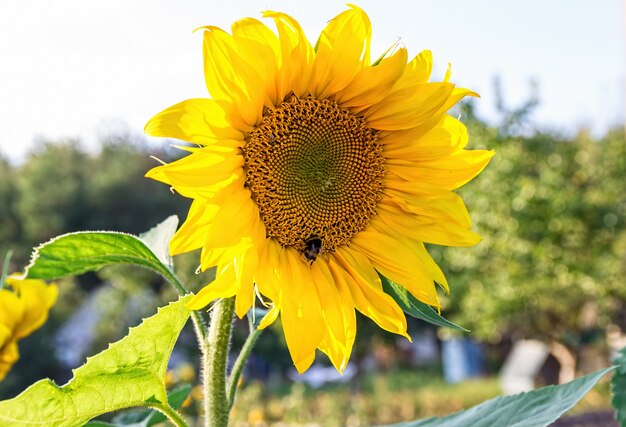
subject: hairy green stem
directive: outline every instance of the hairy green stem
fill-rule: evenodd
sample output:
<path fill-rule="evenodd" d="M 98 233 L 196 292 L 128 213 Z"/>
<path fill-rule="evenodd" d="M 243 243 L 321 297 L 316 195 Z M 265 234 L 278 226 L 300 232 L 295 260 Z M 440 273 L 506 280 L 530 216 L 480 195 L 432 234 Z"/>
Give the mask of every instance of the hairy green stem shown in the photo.
<path fill-rule="evenodd" d="M 208 329 L 205 321 L 201 316 L 200 312 L 194 310 L 191 312 L 191 316 L 197 338 L 201 346 L 206 342 L 207 337 L 208 333 Z M 189 294 L 190 292 L 183 284 L 173 272 L 167 279 L 179 293 L 179 295 L 183 296 Z"/>
<path fill-rule="evenodd" d="M 209 331 L 203 349 L 203 375 L 205 422 L 205 427 L 227 427 L 230 411 L 230 407 L 226 391 L 226 372 L 235 302 L 233 298 L 224 298 L 215 303 L 212 313 Z"/>
<path fill-rule="evenodd" d="M 249 321 L 250 332 L 236 360 L 231 372 L 227 390 L 230 409 L 234 405 L 236 390 L 237 392 L 237 386 L 244 367 L 248 359 L 252 349 L 261 333 L 261 330 L 257 329 L 251 321 Z"/>
<path fill-rule="evenodd" d="M 4 260 L 1 273 L 0 274 L 0 289 L 4 288 L 6 279 L 9 273 L 8 274 L 9 265 L 13 252 L 10 248 L 6 254 Z"/>
<path fill-rule="evenodd" d="M 167 404 L 158 404 L 153 406 L 156 409 L 164 414 L 175 426 L 180 427 L 188 427 L 188 425 L 179 413 Z"/>

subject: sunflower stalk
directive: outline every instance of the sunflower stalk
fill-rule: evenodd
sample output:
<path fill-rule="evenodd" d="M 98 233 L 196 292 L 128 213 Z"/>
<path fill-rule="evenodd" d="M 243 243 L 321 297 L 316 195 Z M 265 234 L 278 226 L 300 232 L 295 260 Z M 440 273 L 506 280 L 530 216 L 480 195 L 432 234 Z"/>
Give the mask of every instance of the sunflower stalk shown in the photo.
<path fill-rule="evenodd" d="M 230 342 L 235 302 L 233 298 L 225 298 L 217 301 L 213 309 L 208 334 L 202 348 L 203 358 L 203 387 L 204 395 L 205 427 L 227 427 L 229 418 L 230 408 L 226 387 L 226 372 Z"/>
<path fill-rule="evenodd" d="M 9 273 L 8 272 L 10 261 L 13 254 L 13 250 L 8 250 L 5 256 L 3 264 L 1 273 L 0 274 L 0 289 L 4 289 L 6 279 Z"/>
<path fill-rule="evenodd" d="M 258 338 L 262 331 L 255 327 L 254 323 L 249 318 L 249 324 L 250 332 L 233 366 L 229 380 L 227 392 L 229 401 L 229 406 L 231 409 L 234 404 L 237 387 L 244 367 Z"/>
<path fill-rule="evenodd" d="M 177 411 L 167 404 L 160 404 L 152 406 L 156 409 L 165 415 L 169 419 L 171 423 L 177 427 L 189 427 L 185 420 Z"/>
<path fill-rule="evenodd" d="M 201 316 L 200 312 L 195 310 L 191 312 L 191 316 L 194 327 L 195 332 L 198 340 L 201 345 L 206 342 L 208 331 L 206 323 Z M 170 282 L 174 288 L 178 291 L 179 295 L 184 296 L 189 294 L 190 292 L 172 271 L 171 279 Z"/>

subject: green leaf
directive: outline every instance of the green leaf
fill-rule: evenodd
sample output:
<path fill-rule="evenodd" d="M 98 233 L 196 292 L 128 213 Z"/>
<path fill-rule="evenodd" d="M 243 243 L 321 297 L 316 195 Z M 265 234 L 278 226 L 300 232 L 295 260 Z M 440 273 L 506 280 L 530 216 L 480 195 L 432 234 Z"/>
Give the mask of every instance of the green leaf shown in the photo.
<path fill-rule="evenodd" d="M 172 215 L 162 222 L 145 233 L 140 234 L 139 238 L 145 243 L 162 263 L 172 269 L 173 265 L 172 259 L 169 253 L 169 244 L 178 227 L 179 221 L 178 217 L 176 215 Z"/>
<path fill-rule="evenodd" d="M 614 360 L 614 362 L 617 366 L 616 371 L 611 381 L 612 404 L 616 411 L 616 418 L 622 427 L 626 427 L 626 347 L 620 350 L 617 356 Z"/>
<path fill-rule="evenodd" d="M 610 367 L 577 379 L 565 384 L 545 387 L 526 393 L 492 399 L 472 408 L 444 417 L 437 417 L 406 423 L 396 424 L 392 427 L 491 427 L 495 426 L 518 427 L 541 427 L 548 426 L 576 404 L 601 378 L 615 367 Z"/>
<path fill-rule="evenodd" d="M 414 317 L 438 326 L 450 328 L 468 332 L 468 330 L 447 320 L 439 314 L 433 308 L 417 299 L 404 287 L 395 283 L 381 275 L 381 279 L 384 292 L 390 295 L 398 304 L 404 312 Z"/>
<path fill-rule="evenodd" d="M 84 426 L 87 427 L 151 427 L 166 420 L 165 415 L 153 409 L 145 409 L 143 410 L 134 410 L 123 412 L 113 418 L 111 423 L 100 421 L 91 421 Z M 176 388 L 168 394 L 168 400 L 170 407 L 178 410 L 190 393 L 192 389 L 191 385 L 187 384 Z"/>
<path fill-rule="evenodd" d="M 74 371 L 74 378 L 61 388 L 49 379 L 38 381 L 15 398 L 0 402 L 0 424 L 14 427 L 27 426 L 67 427 L 80 426 L 89 420 L 104 413 L 137 406 L 164 407 L 167 403 L 167 396 L 164 381 L 168 360 L 176 340 L 190 313 L 185 307 L 185 302 L 190 297 L 183 297 L 178 301 L 159 309 L 156 315 L 144 320 L 141 325 L 131 329 L 128 335 L 97 355 L 87 359 L 86 363 Z"/>
<path fill-rule="evenodd" d="M 171 407 L 175 409 L 179 409 L 187 398 L 191 392 L 192 388 L 191 384 L 187 384 L 179 387 L 171 391 L 168 395 L 168 402 Z M 147 426 L 150 427 L 166 420 L 166 417 L 161 412 L 157 412 L 152 410 Z"/>
<path fill-rule="evenodd" d="M 114 424 L 102 421 L 91 421 L 84 425 L 86 426 L 83 427 L 120 427 L 119 424 Z M 129 425 L 125 425 L 125 427 L 130 427 Z"/>
<path fill-rule="evenodd" d="M 30 263 L 25 270 L 28 278 L 51 280 L 97 270 L 107 265 L 116 264 L 128 264 L 142 266 L 161 274 L 167 280 L 176 286 L 178 281 L 168 266 L 169 262 L 165 256 L 162 248 L 165 241 L 169 241 L 170 234 L 173 224 L 177 223 L 177 218 L 171 217 L 144 235 L 148 242 L 148 245 L 138 237 L 128 234 L 116 232 L 94 232 L 90 231 L 65 234 L 57 237 L 35 249 Z M 164 259 L 164 263 L 155 253 L 159 254 Z"/>

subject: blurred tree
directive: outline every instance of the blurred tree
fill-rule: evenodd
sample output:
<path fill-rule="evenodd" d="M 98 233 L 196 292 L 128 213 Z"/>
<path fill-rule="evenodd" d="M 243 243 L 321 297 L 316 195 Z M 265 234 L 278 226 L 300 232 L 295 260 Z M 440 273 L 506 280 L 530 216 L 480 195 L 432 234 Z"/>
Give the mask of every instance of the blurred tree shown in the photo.
<path fill-rule="evenodd" d="M 500 115 L 500 122 L 497 127 L 497 132 L 499 136 L 504 137 L 527 134 L 535 131 L 531 126 L 530 117 L 540 103 L 539 94 L 539 86 L 537 81 L 533 80 L 529 82 L 529 97 L 517 107 L 510 107 L 506 104 L 500 77 L 495 77 L 493 81 L 496 109 Z"/>
<path fill-rule="evenodd" d="M 460 192 L 468 204 L 477 230 L 485 239 L 475 248 L 458 248 L 434 249 L 448 269 L 453 294 L 445 311 L 452 319 L 469 328 L 480 338 L 497 341 L 505 334 L 515 334 L 565 345 L 574 355 L 579 346 L 590 340 L 615 319 L 626 298 L 626 288 L 623 283 L 625 258 L 626 224 L 626 164 L 624 135 L 622 131 L 616 131 L 599 140 L 593 140 L 585 130 L 571 140 L 541 133 L 525 137 L 500 134 L 489 140 L 483 139 L 486 131 L 483 127 L 469 132 L 473 137 L 472 147 L 485 146 L 496 149 L 497 153 L 484 173 Z"/>
<path fill-rule="evenodd" d="M 15 182 L 17 196 L 14 207 L 15 212 L 21 221 L 20 245 L 16 250 L 16 259 L 25 259 L 29 254 L 28 246 L 46 241 L 59 234 L 79 228 L 86 213 L 84 179 L 87 171 L 86 164 L 88 157 L 76 141 L 69 140 L 56 143 L 48 142 L 41 142 L 36 151 L 29 156 L 23 166 L 16 171 Z"/>
<path fill-rule="evenodd" d="M 12 248 L 11 244 L 18 241 L 21 231 L 21 222 L 15 212 L 15 200 L 17 196 L 17 191 L 15 187 L 15 178 L 12 167 L 6 159 L 0 155 L 0 191 L 0 257 L 4 258 L 7 251 Z"/>
<path fill-rule="evenodd" d="M 103 141 L 100 153 L 89 160 L 89 173 L 85 179 L 88 186 L 87 203 L 89 209 L 83 225 L 83 229 L 106 229 L 134 233 L 140 233 L 162 221 L 169 215 L 177 214 L 182 221 L 189 206 L 188 200 L 178 195 L 173 195 L 164 185 L 143 177 L 147 171 L 158 164 L 156 160 L 150 158 L 143 139 L 129 135 L 111 135 Z M 169 162 L 167 153 L 162 152 L 154 155 Z"/>

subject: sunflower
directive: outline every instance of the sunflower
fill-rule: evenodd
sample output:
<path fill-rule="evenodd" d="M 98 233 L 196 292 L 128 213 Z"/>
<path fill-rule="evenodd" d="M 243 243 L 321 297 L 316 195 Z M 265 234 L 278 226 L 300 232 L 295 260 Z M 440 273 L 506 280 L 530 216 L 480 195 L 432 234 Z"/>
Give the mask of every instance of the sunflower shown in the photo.
<path fill-rule="evenodd" d="M 22 280 L 15 274 L 6 279 L 7 288 L 0 288 L 0 382 L 19 358 L 17 341 L 29 335 L 44 324 L 48 317 L 48 312 L 57 299 L 58 290 L 55 284 L 47 285 L 42 280 L 26 279 Z"/>
<path fill-rule="evenodd" d="M 463 97 L 477 94 L 449 83 L 449 70 L 442 82 L 429 82 L 432 66 L 431 52 L 425 50 L 408 62 L 407 49 L 395 45 L 378 60 L 370 63 L 371 26 L 367 14 L 353 5 L 328 23 L 314 47 L 310 44 L 297 21 L 284 13 L 268 11 L 262 15 L 275 21 L 277 33 L 255 18 L 245 18 L 232 24 L 232 35 L 215 26 L 204 27 L 204 74 L 210 98 L 188 99 L 157 114 L 145 127 L 148 135 L 180 139 L 194 145 L 179 147 L 190 153 L 179 160 L 150 169 L 146 176 L 165 183 L 184 196 L 193 199 L 187 218 L 170 243 L 173 255 L 201 248 L 201 270 L 216 266 L 216 278 L 193 298 L 188 307 L 199 310 L 216 299 L 235 297 L 235 313 L 242 318 L 253 305 L 256 295 L 271 308 L 258 327 L 265 328 L 280 316 L 289 352 L 299 373 L 305 371 L 314 360 L 316 348 L 325 353 L 340 372 L 347 364 L 356 334 L 355 309 L 376 322 L 382 329 L 408 337 L 405 314 L 392 298 L 383 291 L 379 274 L 405 287 L 417 299 L 439 308 L 436 284 L 448 291 L 447 279 L 424 248 L 424 243 L 455 246 L 475 245 L 481 238 L 470 230 L 470 218 L 461 197 L 451 192 L 476 176 L 488 164 L 492 151 L 464 149 L 468 139 L 465 125 L 445 113 Z"/>

